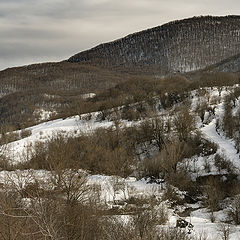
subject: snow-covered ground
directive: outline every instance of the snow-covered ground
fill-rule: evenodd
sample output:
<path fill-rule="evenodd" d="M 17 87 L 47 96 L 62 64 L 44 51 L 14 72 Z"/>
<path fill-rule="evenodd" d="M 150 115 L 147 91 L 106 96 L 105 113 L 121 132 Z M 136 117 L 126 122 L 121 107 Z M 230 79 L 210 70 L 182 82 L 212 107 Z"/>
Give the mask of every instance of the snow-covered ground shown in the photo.
<path fill-rule="evenodd" d="M 234 165 L 236 168 L 240 169 L 240 158 L 239 154 L 238 154 L 233 142 L 231 140 L 227 139 L 223 136 L 217 133 L 216 128 L 216 119 L 215 119 L 208 124 L 209 125 L 204 126 L 201 130 L 205 137 L 209 140 L 217 144 L 218 144 L 219 148 L 217 152 L 220 154 L 222 154 L 228 158 Z"/>
<path fill-rule="evenodd" d="M 93 131 L 99 128 L 106 128 L 112 126 L 114 122 L 108 121 L 104 121 L 100 122 L 96 121 L 96 116 L 98 113 L 91 113 L 93 119 L 89 120 L 83 120 L 88 114 L 83 114 L 79 119 L 79 116 L 75 116 L 64 119 L 59 119 L 42 123 L 32 127 L 25 129 L 31 131 L 31 135 L 25 138 L 7 144 L 7 155 L 11 160 L 13 165 L 18 162 L 24 161 L 23 156 L 24 152 L 26 154 L 27 149 L 32 146 L 37 142 L 44 142 L 48 140 L 52 137 L 57 134 L 63 134 L 67 136 L 76 136 L 83 133 L 85 134 Z"/>
<path fill-rule="evenodd" d="M 205 137 L 212 142 L 216 143 L 219 147 L 218 152 L 219 154 L 223 154 L 225 156 L 233 163 L 236 168 L 240 169 L 240 155 L 238 154 L 233 142 L 233 141 L 230 140 L 219 134 L 216 130 L 216 121 L 217 119 L 221 119 L 223 118 L 224 110 L 223 102 L 222 102 L 217 105 L 217 106 L 215 110 L 215 118 L 208 124 L 201 128 L 201 130 Z M 227 95 L 227 90 L 222 93 L 223 96 Z"/>
<path fill-rule="evenodd" d="M 45 142 L 55 134 L 61 133 L 70 136 L 76 136 L 80 134 L 86 134 L 100 128 L 105 128 L 115 125 L 112 121 L 105 120 L 100 122 L 96 120 L 97 112 L 95 113 L 91 113 L 91 119 L 87 120 L 89 114 L 84 114 L 80 116 L 75 116 L 64 119 L 59 119 L 42 123 L 26 129 L 31 131 L 31 135 L 20 140 L 7 144 L 8 155 L 14 164 L 22 160 L 23 151 L 27 151 L 28 147 L 39 141 Z M 105 202 L 111 203 L 112 202 L 125 200 L 134 197 L 142 198 L 153 196 L 160 198 L 163 193 L 164 185 L 154 184 L 155 183 L 150 184 L 143 180 L 137 180 L 133 178 L 124 179 L 114 176 L 91 175 L 93 176 L 88 176 L 88 184 L 98 184 L 101 188 L 101 199 Z M 221 101 L 215 105 L 215 115 L 206 120 L 204 124 L 199 124 L 199 129 L 202 133 L 203 137 L 215 143 L 219 146 L 217 153 L 225 155 L 233 164 L 236 168 L 240 169 L 240 159 L 232 141 L 216 131 L 216 121 L 223 116 L 223 102 L 222 102 L 224 95 L 228 94 L 227 89 L 221 93 Z M 189 217 L 186 218 L 186 221 L 191 222 L 194 226 L 193 234 L 206 234 L 209 240 L 221 239 L 220 232 L 220 225 L 218 222 L 226 217 L 226 212 L 222 211 L 215 213 L 216 222 L 212 224 L 208 211 L 204 208 L 198 207 L 200 208 L 192 211 Z M 15 182 L 22 180 L 16 176 L 22 176 L 27 179 L 30 176 L 28 170 L 22 175 L 21 171 L 18 175 L 13 172 L 11 173 L 2 171 L 0 174 L 0 183 L 3 184 L 8 180 L 13 178 Z M 239 239 L 240 231 L 240 227 L 231 226 L 231 240 L 235 240 Z M 49 173 L 45 171 L 34 171 L 34 176 L 40 179 L 46 179 L 49 177 Z M 203 170 L 204 161 L 207 159 L 201 156 L 194 160 L 194 163 L 202 170 Z M 193 110 L 195 108 L 200 98 L 194 90 L 193 94 L 192 105 Z M 220 94 L 216 88 L 214 89 L 208 90 L 211 98 L 218 96 Z M 170 217 L 169 224 L 175 227 L 177 217 L 173 213 Z M 129 122 L 122 122 L 127 126 L 137 123 Z M 212 174 L 217 172 L 213 169 Z M 205 174 L 201 170 L 200 174 Z"/>
<path fill-rule="evenodd" d="M 203 96 L 198 96 L 197 90 L 192 92 L 192 102 L 191 107 L 194 111 L 199 103 L 204 101 L 208 102 L 210 107 L 214 108 L 214 114 L 210 114 L 207 112 L 205 112 L 204 120 L 202 123 L 199 117 L 198 126 L 201 133 L 202 133 L 202 137 L 211 142 L 215 143 L 218 147 L 217 154 L 223 156 L 233 164 L 235 170 L 240 171 L 240 155 L 237 151 L 235 147 L 234 143 L 232 139 L 227 139 L 224 135 L 224 133 L 219 130 L 219 133 L 216 129 L 216 124 L 217 120 L 223 119 L 224 111 L 224 97 L 228 95 L 234 87 L 232 88 L 226 88 L 221 90 L 221 94 L 219 94 L 219 90 L 216 88 L 208 88 L 204 89 L 205 93 Z M 202 175 L 213 175 L 219 173 L 214 165 L 214 156 L 216 155 L 206 156 L 207 157 L 200 156 L 193 158 L 195 159 L 190 159 L 190 165 L 192 165 L 192 169 L 197 169 L 197 173 L 195 177 Z M 205 167 L 206 161 L 210 166 L 210 171 L 206 172 Z M 232 111 L 236 111 L 237 107 Z M 237 106 L 240 105 L 238 101 Z"/>
<path fill-rule="evenodd" d="M 222 237 L 222 233 L 223 227 L 224 225 L 227 229 L 229 226 L 230 230 L 230 238 L 231 240 L 235 240 L 239 239 L 240 229 L 240 227 L 238 226 L 229 225 L 221 223 L 226 219 L 226 214 L 224 211 L 220 211 L 215 213 L 214 212 L 215 222 L 212 223 L 210 219 L 210 214 L 208 210 L 209 209 L 202 208 L 191 212 L 191 214 L 189 218 L 188 216 L 185 220 L 193 224 L 194 228 L 194 232 L 197 236 L 202 235 L 204 235 L 208 236 L 207 240 L 212 240 L 223 239 Z"/>

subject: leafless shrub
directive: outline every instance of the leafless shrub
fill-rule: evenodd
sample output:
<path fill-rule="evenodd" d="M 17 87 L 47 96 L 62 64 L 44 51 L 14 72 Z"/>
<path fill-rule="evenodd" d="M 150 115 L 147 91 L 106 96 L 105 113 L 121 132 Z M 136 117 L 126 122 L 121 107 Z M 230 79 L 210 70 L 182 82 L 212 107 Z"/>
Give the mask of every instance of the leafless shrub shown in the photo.
<path fill-rule="evenodd" d="M 198 233 L 198 237 L 197 235 L 196 240 L 208 240 L 208 236 L 206 232 L 202 231 L 202 233 L 201 231 L 199 235 Z"/>
<path fill-rule="evenodd" d="M 178 228 L 166 228 L 168 229 L 161 228 L 157 239 L 160 240 L 191 240 L 192 238 L 188 233 L 183 230 L 182 230 Z"/>
<path fill-rule="evenodd" d="M 231 225 L 223 223 L 219 223 L 217 227 L 219 229 L 217 229 L 222 240 L 228 240 L 230 239 L 230 235 L 232 231 L 232 229 Z"/>
<path fill-rule="evenodd" d="M 18 171 L 20 170 L 12 172 L 6 173 L 6 175 L 4 181 L 5 191 L 12 191 L 18 193 L 22 198 L 26 196 L 25 188 L 30 185 L 35 184 L 37 185 L 37 181 L 34 176 L 33 172 L 29 170 L 30 171 Z"/>
<path fill-rule="evenodd" d="M 161 219 L 160 219 L 158 214 L 159 214 L 155 209 L 151 209 L 150 211 L 147 210 L 140 212 L 133 216 L 133 224 L 135 228 L 136 235 L 139 236 L 140 239 L 152 239 L 154 238 L 157 225 L 160 225 L 166 222 L 166 218 L 162 216 Z M 165 222 L 160 222 L 160 220 L 163 220 Z"/>
<path fill-rule="evenodd" d="M 231 98 L 230 100 L 229 96 L 226 96 L 224 100 L 224 108 L 223 125 L 223 129 L 226 134 L 227 137 L 231 138 L 233 137 L 234 127 L 234 120 L 232 112 Z"/>
<path fill-rule="evenodd" d="M 204 100 L 199 101 L 197 105 L 196 110 L 197 113 L 201 119 L 202 123 L 204 122 L 205 112 L 207 111 L 209 104 L 206 100 L 207 99 L 202 99 Z"/>
<path fill-rule="evenodd" d="M 230 205 L 229 208 L 228 213 L 228 217 L 229 215 L 230 220 L 234 221 L 235 224 L 239 225 L 240 223 L 240 195 L 236 195 L 233 199 L 233 200 Z"/>
<path fill-rule="evenodd" d="M 213 211 L 212 210 L 209 214 L 210 220 L 213 224 L 214 223 L 216 219 Z"/>
<path fill-rule="evenodd" d="M 161 166 L 158 161 L 156 157 L 152 157 L 154 158 L 145 158 L 141 163 L 140 170 L 143 177 L 151 177 L 160 178 L 162 174 L 161 175 L 162 170 Z"/>
<path fill-rule="evenodd" d="M 218 149 L 218 145 L 216 143 L 203 139 L 202 142 L 201 147 L 202 149 L 201 154 L 204 156 L 208 156 L 213 154 L 216 153 L 217 149 Z"/>
<path fill-rule="evenodd" d="M 184 191 L 185 191 L 192 196 L 196 195 L 198 192 L 199 188 L 195 182 L 193 181 L 192 180 L 190 175 L 187 169 L 183 169 L 179 168 L 177 172 L 173 173 L 168 176 L 167 175 L 166 181 L 170 184 L 178 188 L 179 190 Z"/>
<path fill-rule="evenodd" d="M 219 210 L 220 206 L 220 201 L 223 197 L 224 195 L 220 186 L 222 185 L 219 183 L 219 179 L 215 178 L 214 176 L 210 176 L 206 181 L 205 185 L 204 186 L 204 193 L 206 196 L 206 203 L 209 208 L 211 212 Z"/>
<path fill-rule="evenodd" d="M 62 170 L 56 169 L 51 172 L 52 176 L 51 181 L 55 189 L 56 190 L 60 192 L 65 197 L 68 204 L 72 204 L 76 202 L 80 202 L 82 203 L 86 202 L 89 198 L 91 187 L 87 185 L 86 175 L 85 177 L 84 174 L 78 173 L 77 171 L 69 170 Z"/>
<path fill-rule="evenodd" d="M 157 156 L 157 160 L 159 165 L 162 169 L 163 175 L 169 175 L 172 173 L 176 173 L 178 163 L 182 161 L 183 157 L 183 151 L 182 147 L 183 147 L 182 143 L 180 141 L 176 140 L 171 143 L 167 144 L 163 149 Z"/>
<path fill-rule="evenodd" d="M 29 228 L 26 229 L 26 226 L 29 226 L 31 222 L 29 218 L 26 215 L 20 203 L 19 204 L 19 199 L 16 193 L 12 192 L 8 192 L 8 193 L 1 192 L 0 195 L 0 215 L 1 219 L 0 224 L 0 234 L 2 239 L 18 239 L 20 240 L 29 239 L 26 234 Z M 32 234 L 30 235 L 34 236 L 35 229 L 32 229 Z"/>
<path fill-rule="evenodd" d="M 205 159 L 204 162 L 204 166 L 203 164 L 204 169 L 207 173 L 211 172 L 211 165 L 208 159 Z"/>
<path fill-rule="evenodd" d="M 166 188 L 165 192 L 164 190 L 163 200 L 168 200 L 173 205 L 180 205 L 184 203 L 184 199 L 179 194 L 176 189 L 177 188 L 172 187 L 171 185 L 167 185 Z"/>
<path fill-rule="evenodd" d="M 190 138 L 192 133 L 196 128 L 196 123 L 195 116 L 190 113 L 189 108 L 185 107 L 184 107 L 177 113 L 176 114 L 174 117 L 173 123 L 175 128 L 176 133 L 180 141 L 186 141 Z"/>
<path fill-rule="evenodd" d="M 20 135 L 21 139 L 31 136 L 32 132 L 30 129 L 23 129 L 20 131 Z"/>
<path fill-rule="evenodd" d="M 231 161 L 226 158 L 226 156 L 218 154 L 216 154 L 214 158 L 214 164 L 217 168 L 219 172 L 219 174 L 222 170 L 226 170 L 229 173 L 234 173 L 234 167 Z"/>

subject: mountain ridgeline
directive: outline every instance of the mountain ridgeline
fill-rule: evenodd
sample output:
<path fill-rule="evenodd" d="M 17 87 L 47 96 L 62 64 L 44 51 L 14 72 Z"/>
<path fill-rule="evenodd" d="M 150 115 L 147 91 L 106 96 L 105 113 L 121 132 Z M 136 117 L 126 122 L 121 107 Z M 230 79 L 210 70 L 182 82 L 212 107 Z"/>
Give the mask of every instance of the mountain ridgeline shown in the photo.
<path fill-rule="evenodd" d="M 42 119 L 41 111 L 51 113 L 51 119 L 65 117 L 81 113 L 110 109 L 136 102 L 140 102 L 147 99 L 151 101 L 156 94 L 165 98 L 165 92 L 172 93 L 168 96 L 178 96 L 187 89 L 196 89 L 203 86 L 233 85 L 240 82 L 240 16 L 213 17 L 208 16 L 204 17 L 196 17 L 168 23 L 164 25 L 143 31 L 109 43 L 103 44 L 91 49 L 77 54 L 64 61 L 52 63 L 44 63 L 6 69 L 0 72 L 0 127 L 5 124 L 9 124 L 15 129 L 19 129 L 36 124 Z M 92 99 L 82 99 L 85 93 L 95 93 L 96 97 Z M 172 100 L 165 101 L 165 105 L 170 107 Z M 130 111 L 129 115 L 137 115 L 134 111 Z"/>
<path fill-rule="evenodd" d="M 203 17 L 195 17 L 178 21 L 174 21 L 160 26 L 137 33 L 132 34 L 118 40 L 100 45 L 87 51 L 81 52 L 69 58 L 68 62 L 77 62 L 86 63 L 108 67 L 128 69 L 136 69 L 141 68 L 156 73 L 187 72 L 202 69 L 210 65 L 215 64 L 240 53 L 240 16 L 234 16 L 218 17 L 207 16 Z"/>

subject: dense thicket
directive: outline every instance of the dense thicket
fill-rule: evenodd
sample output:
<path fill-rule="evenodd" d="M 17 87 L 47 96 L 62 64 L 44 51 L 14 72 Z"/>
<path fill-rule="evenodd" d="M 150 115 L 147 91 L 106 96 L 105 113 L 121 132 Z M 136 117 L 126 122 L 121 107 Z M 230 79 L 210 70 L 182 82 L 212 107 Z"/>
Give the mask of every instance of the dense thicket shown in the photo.
<path fill-rule="evenodd" d="M 7 123 L 18 129 L 33 125 L 40 121 L 40 112 L 37 110 L 45 110 L 53 113 L 50 119 L 97 111 L 102 111 L 102 119 L 106 118 L 109 109 L 123 106 L 122 117 L 124 119 L 135 120 L 145 116 L 151 112 L 156 111 L 156 106 L 161 102 L 161 108 L 167 108 L 178 102 L 182 102 L 188 95 L 188 91 L 202 87 L 208 87 L 216 86 L 220 89 L 224 86 L 230 86 L 234 84 L 239 83 L 239 79 L 238 75 L 230 73 L 204 73 L 192 75 L 172 75 L 157 79 L 149 77 L 133 77 L 123 80 L 104 90 L 98 91 L 96 96 L 92 98 L 84 98 L 82 94 L 82 88 L 71 89 L 71 83 L 68 88 L 64 90 L 60 87 L 55 86 L 50 89 L 33 85 L 25 88 L 16 86 L 16 91 L 8 94 L 0 98 L 0 112 L 1 116 L 0 125 Z"/>

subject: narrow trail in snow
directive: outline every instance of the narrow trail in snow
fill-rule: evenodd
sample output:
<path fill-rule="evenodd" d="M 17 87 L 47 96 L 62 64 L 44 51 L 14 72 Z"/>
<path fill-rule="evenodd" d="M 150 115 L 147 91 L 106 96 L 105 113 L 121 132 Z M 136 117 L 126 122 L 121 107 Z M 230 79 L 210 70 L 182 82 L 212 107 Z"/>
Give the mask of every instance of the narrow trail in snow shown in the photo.
<path fill-rule="evenodd" d="M 224 154 L 234 165 L 236 167 L 239 169 L 240 169 L 240 157 L 238 153 L 237 155 L 237 151 L 233 144 L 230 140 L 226 139 L 217 133 L 216 128 L 216 119 L 215 119 L 207 125 L 202 128 L 201 129 L 202 132 L 204 137 L 209 140 L 219 145 L 219 148 L 217 152 L 220 154 Z"/>

